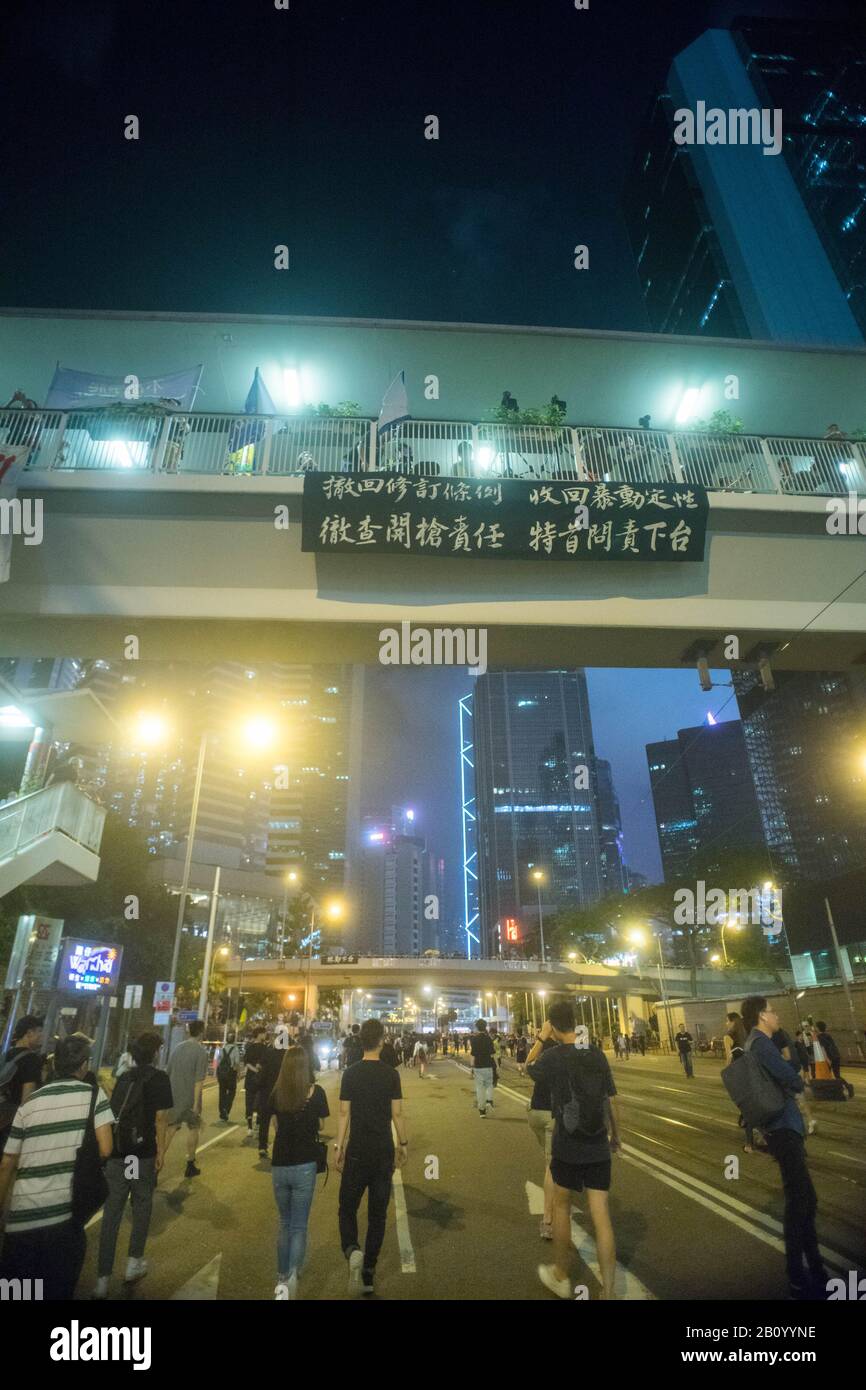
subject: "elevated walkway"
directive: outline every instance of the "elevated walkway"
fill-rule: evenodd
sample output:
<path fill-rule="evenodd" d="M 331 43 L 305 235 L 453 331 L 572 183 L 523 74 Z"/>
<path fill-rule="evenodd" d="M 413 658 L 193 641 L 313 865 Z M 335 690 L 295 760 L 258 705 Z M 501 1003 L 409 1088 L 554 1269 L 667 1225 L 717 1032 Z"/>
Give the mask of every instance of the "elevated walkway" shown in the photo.
<path fill-rule="evenodd" d="M 16 799 L 0 808 L 0 899 L 24 882 L 57 886 L 77 886 L 96 881 L 100 864 L 99 853 L 106 811 L 71 783 L 61 783 Z"/>

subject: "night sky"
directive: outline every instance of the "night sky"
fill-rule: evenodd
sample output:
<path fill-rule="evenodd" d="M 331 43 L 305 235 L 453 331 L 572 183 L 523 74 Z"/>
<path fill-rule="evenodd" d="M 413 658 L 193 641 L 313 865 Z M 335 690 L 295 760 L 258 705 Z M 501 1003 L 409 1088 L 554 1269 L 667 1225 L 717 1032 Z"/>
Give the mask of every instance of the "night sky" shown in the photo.
<path fill-rule="evenodd" d="M 296 314 L 490 322 L 639 330 L 647 328 L 619 204 L 643 117 L 675 54 L 708 27 L 723 26 L 739 13 L 841 20 L 861 9 L 845 0 L 652 0 L 591 0 L 590 11 L 577 12 L 571 0 L 293 0 L 287 13 L 262 0 L 129 4 L 127 0 L 11 0 L 0 34 L 2 213 L 0 303 L 8 306 Z M 459 860 L 456 699 L 468 686 L 461 673 L 373 672 L 366 810 L 410 800 L 432 845 L 455 865 Z M 589 676 L 597 752 L 611 759 L 623 810 L 628 861 L 654 879 L 660 872 L 643 745 L 703 719 L 729 692 L 701 696 L 694 673 L 596 671 Z M 590 246 L 591 271 L 577 275 L 571 264 L 576 242 Z M 132 112 L 142 122 L 139 142 L 123 139 L 123 119 Z M 273 270 L 273 246 L 290 246 L 291 271 Z M 434 113 L 441 123 L 438 142 L 423 139 L 424 118 Z"/>

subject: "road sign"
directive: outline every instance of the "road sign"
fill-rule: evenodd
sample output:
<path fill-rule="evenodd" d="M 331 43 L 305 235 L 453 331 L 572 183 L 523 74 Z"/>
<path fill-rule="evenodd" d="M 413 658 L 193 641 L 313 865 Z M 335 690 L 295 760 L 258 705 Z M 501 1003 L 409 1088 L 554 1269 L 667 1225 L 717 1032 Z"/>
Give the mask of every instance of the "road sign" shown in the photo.
<path fill-rule="evenodd" d="M 140 1008 L 142 1000 L 143 989 L 143 985 L 127 985 L 125 989 L 123 1007 L 128 1010 Z"/>
<path fill-rule="evenodd" d="M 176 1017 L 179 1022 L 187 1023 L 199 1019 L 198 1010 L 192 1009 L 194 1010 L 184 1010 L 178 1011 Z"/>
<path fill-rule="evenodd" d="M 175 985 L 173 981 L 156 982 L 153 1003 L 155 1014 L 165 1014 L 167 1019 L 171 1013 L 174 1001 Z"/>

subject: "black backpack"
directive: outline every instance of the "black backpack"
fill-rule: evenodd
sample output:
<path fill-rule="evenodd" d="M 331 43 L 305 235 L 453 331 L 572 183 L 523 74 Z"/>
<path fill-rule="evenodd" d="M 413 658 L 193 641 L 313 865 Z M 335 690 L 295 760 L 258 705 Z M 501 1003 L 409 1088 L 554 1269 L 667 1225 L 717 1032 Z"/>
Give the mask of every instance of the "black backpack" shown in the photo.
<path fill-rule="evenodd" d="M 567 1077 L 559 1089 L 557 1115 L 568 1135 L 578 1140 L 596 1140 L 607 1134 L 605 1099 L 607 1095 L 605 1069 L 594 1064 L 594 1059 L 589 1052 L 572 1049 L 573 1055 L 566 1054 L 565 1066 Z"/>
<path fill-rule="evenodd" d="M 236 1072 L 235 1064 L 238 1050 L 237 1044 L 232 1043 L 227 1045 L 223 1048 L 217 1070 L 217 1078 L 227 1083 Z"/>
<path fill-rule="evenodd" d="M 151 1065 L 133 1067 L 118 1080 L 111 1097 L 111 1103 L 115 1118 L 115 1155 L 122 1157 L 139 1154 L 146 1141 L 146 1115 L 144 1101 L 145 1084 L 154 1070 Z"/>

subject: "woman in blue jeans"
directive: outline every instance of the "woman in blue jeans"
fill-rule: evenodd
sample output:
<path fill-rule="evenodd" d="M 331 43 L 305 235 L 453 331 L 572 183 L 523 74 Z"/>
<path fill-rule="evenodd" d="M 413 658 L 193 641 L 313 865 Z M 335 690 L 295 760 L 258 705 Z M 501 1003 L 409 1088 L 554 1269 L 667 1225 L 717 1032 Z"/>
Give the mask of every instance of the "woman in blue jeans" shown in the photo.
<path fill-rule="evenodd" d="M 291 1046 L 285 1053 L 278 1078 L 271 1094 L 272 1110 L 276 1120 L 276 1136 L 272 1153 L 272 1180 L 280 1221 L 277 1248 L 278 1279 L 274 1297 L 283 1300 L 295 1300 L 305 1257 L 309 1215 L 315 1191 L 320 1122 L 330 1114 L 326 1097 L 321 1087 L 311 1083 L 307 1051 L 299 1046 Z"/>

